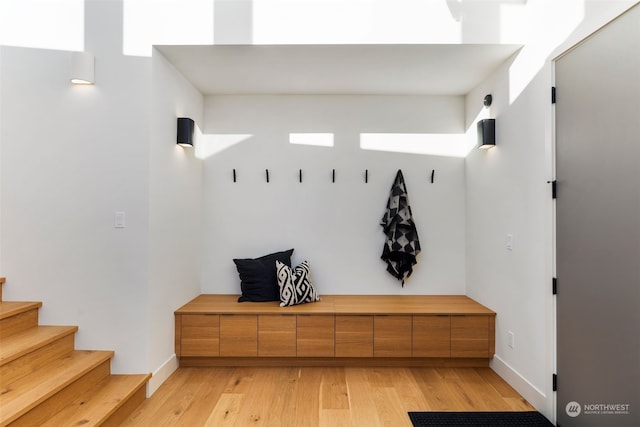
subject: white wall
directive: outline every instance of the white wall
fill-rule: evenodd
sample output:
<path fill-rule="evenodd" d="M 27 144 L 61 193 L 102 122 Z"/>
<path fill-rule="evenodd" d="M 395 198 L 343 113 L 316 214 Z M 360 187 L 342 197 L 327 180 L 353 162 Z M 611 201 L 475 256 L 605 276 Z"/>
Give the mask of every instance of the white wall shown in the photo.
<path fill-rule="evenodd" d="M 148 109 L 150 92 L 149 61 L 121 56 L 119 38 L 105 39 L 102 34 L 120 31 L 121 10 L 106 3 L 96 3 L 86 9 L 86 48 L 96 55 L 96 86 L 75 87 L 70 84 L 70 52 L 49 50 L 2 47 L 2 211 L 2 274 L 8 278 L 4 291 L 7 300 L 36 300 L 45 302 L 40 314 L 42 324 L 70 324 L 81 326 L 76 337 L 77 348 L 117 350 L 112 366 L 115 372 L 144 372 L 148 370 L 147 321 L 148 273 L 146 268 L 149 230 L 149 134 Z M 126 229 L 115 229 L 113 225 L 115 211 L 126 212 Z"/>
<path fill-rule="evenodd" d="M 113 372 L 154 372 L 149 391 L 153 391 L 175 367 L 173 343 L 173 310 L 198 294 L 202 187 L 201 164 L 192 151 L 176 146 L 176 117 L 184 115 L 200 120 L 202 113 L 202 96 L 161 57 L 141 58 L 122 55 L 122 4 L 118 2 L 91 1 L 85 4 L 85 48 L 96 56 L 96 86 L 79 87 L 70 85 L 71 52 L 1 46 L 0 70 L 2 125 L 0 131 L 2 155 L 0 167 L 2 275 L 7 277 L 3 296 L 8 300 L 42 300 L 41 324 L 77 324 L 76 348 L 115 350 Z M 113 225 L 115 211 L 126 212 L 126 228 L 117 230 Z"/>
<path fill-rule="evenodd" d="M 202 199 L 202 162 L 196 158 L 194 148 L 183 148 L 176 144 L 176 117 L 189 117 L 201 123 L 203 100 L 202 95 L 176 71 L 161 54 L 155 51 L 152 60 L 152 93 L 150 105 L 151 119 L 150 139 L 149 260 L 149 367 L 154 372 L 148 391 L 153 392 L 177 366 L 174 350 L 174 311 L 200 293 L 200 270 Z"/>
<path fill-rule="evenodd" d="M 240 293 L 239 280 L 232 259 L 257 256 L 294 247 L 294 263 L 309 259 L 319 293 L 424 294 L 464 294 L 464 159 L 366 150 L 360 149 L 360 133 L 464 133 L 463 97 L 293 96 L 210 96 L 205 99 L 204 207 L 202 291 L 212 293 Z M 384 237 L 380 223 L 397 169 L 402 169 L 423 250 L 413 274 L 404 287 L 385 271 L 387 265 L 380 259 Z M 324 147 L 289 144 L 289 135 L 293 133 L 317 132 L 334 134 L 334 147 Z M 245 140 L 215 154 L 226 135 L 245 135 Z M 428 179 L 432 168 L 436 170 L 434 185 Z M 298 182 L 298 169 L 303 169 L 303 183 Z M 270 169 L 270 183 L 266 184 L 265 169 Z M 364 170 L 369 170 L 369 183 L 364 183 Z M 332 169 L 336 169 L 336 183 L 331 183 Z M 233 182 L 232 169 L 237 171 L 237 183 Z"/>
<path fill-rule="evenodd" d="M 553 112 L 550 97 L 553 70 L 551 59 L 629 7 L 634 2 L 590 2 L 586 6 L 575 3 L 567 10 L 565 5 L 548 2 L 531 4 L 530 14 L 534 28 L 548 26 L 553 29 L 546 38 L 541 35 L 532 39 L 514 61 L 506 64 L 469 94 L 466 101 L 468 125 L 472 125 L 475 118 L 490 115 L 496 118 L 496 147 L 488 151 L 475 150 L 466 159 L 466 212 L 467 294 L 496 311 L 496 355 L 491 366 L 551 420 L 555 417 L 554 398 L 551 381 L 555 368 L 555 311 L 551 288 L 554 266 L 553 205 L 549 181 L 553 179 Z M 490 111 L 482 111 L 482 99 L 486 93 L 493 93 L 494 101 Z M 508 331 L 515 333 L 515 348 L 507 346 Z M 513 251 L 506 249 L 506 234 L 513 234 Z"/>
<path fill-rule="evenodd" d="M 550 323 L 553 314 L 551 310 L 552 244 L 552 211 L 550 186 L 547 182 L 551 176 L 551 163 L 545 147 L 546 108 L 540 108 L 544 104 L 550 104 L 550 78 L 539 77 L 534 79 L 516 102 L 508 106 L 508 68 L 504 67 L 494 77 L 468 96 L 468 106 L 482 105 L 482 97 L 487 93 L 493 93 L 496 122 L 496 147 L 487 151 L 475 150 L 466 158 L 467 246 L 467 294 L 496 311 L 496 358 L 510 366 L 540 394 L 547 394 L 552 366 L 547 366 L 547 358 L 553 351 Z M 515 349 L 507 348 L 507 331 L 515 333 Z M 507 234 L 513 234 L 513 250 L 506 250 Z M 528 400 L 537 406 L 544 398 L 540 396 L 533 400 L 529 394 Z"/>

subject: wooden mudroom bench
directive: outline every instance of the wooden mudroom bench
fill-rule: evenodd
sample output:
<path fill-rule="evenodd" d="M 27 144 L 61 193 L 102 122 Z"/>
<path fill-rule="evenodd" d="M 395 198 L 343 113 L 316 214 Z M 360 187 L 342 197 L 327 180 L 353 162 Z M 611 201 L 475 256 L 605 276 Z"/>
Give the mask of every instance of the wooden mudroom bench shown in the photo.
<path fill-rule="evenodd" d="M 435 366 L 449 367 L 470 366 L 487 366 L 494 353 L 495 343 L 495 312 L 464 295 L 443 296 L 401 295 L 323 295 L 321 301 L 288 307 L 280 307 L 278 302 L 237 302 L 238 295 L 202 294 L 175 311 L 175 350 L 181 366 Z"/>

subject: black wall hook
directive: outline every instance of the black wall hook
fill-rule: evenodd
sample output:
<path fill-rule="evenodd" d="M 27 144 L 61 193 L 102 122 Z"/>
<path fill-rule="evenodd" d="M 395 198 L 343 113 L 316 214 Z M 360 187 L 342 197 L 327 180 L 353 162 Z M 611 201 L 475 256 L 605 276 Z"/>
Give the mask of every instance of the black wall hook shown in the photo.
<path fill-rule="evenodd" d="M 299 182 L 302 183 L 302 169 L 299 169 Z"/>
<path fill-rule="evenodd" d="M 431 172 L 430 181 L 433 185 L 434 182 L 435 176 L 435 171 L 434 168 Z"/>
<path fill-rule="evenodd" d="M 335 169 L 333 169 L 332 172 L 332 182 L 335 183 Z"/>
<path fill-rule="evenodd" d="M 269 170 L 267 169 L 265 169 L 266 175 L 266 182 L 268 183 L 270 182 L 269 175 Z"/>
<path fill-rule="evenodd" d="M 365 183 L 368 183 L 368 169 L 366 169 L 365 172 Z"/>
<path fill-rule="evenodd" d="M 233 182 L 235 183 L 237 182 L 236 169 L 233 169 Z"/>

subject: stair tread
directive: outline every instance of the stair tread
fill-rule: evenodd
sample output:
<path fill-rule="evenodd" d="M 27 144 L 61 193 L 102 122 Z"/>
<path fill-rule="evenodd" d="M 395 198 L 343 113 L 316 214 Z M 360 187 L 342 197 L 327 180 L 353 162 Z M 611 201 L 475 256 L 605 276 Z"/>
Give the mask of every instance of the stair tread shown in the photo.
<path fill-rule="evenodd" d="M 38 301 L 0 301 L 0 319 L 5 319 L 8 317 L 14 316 L 17 314 L 23 313 L 27 311 L 42 307 L 42 302 Z"/>
<path fill-rule="evenodd" d="M 0 414 L 0 425 L 5 425 L 21 416 L 25 413 L 79 378 L 90 370 L 113 357 L 113 351 L 76 350 L 61 358 L 56 360 L 36 371 L 9 384 L 2 384 L 0 391 L 0 406 L 2 410 Z"/>
<path fill-rule="evenodd" d="M 4 365 L 22 356 L 40 348 L 63 337 L 77 332 L 78 326 L 55 326 L 39 325 L 8 337 L 4 338 L 0 350 L 0 366 Z"/>
<path fill-rule="evenodd" d="M 42 307 L 42 302 L 27 302 L 5 301 L 0 301 L 0 319 L 4 319 L 33 309 L 37 309 Z"/>
<path fill-rule="evenodd" d="M 115 412 L 126 402 L 128 398 L 145 385 L 151 376 L 150 374 L 141 374 L 139 375 L 112 375 L 90 393 L 79 397 L 48 420 L 40 427 L 49 426 L 55 427 L 62 425 L 101 425 L 111 415 Z"/>

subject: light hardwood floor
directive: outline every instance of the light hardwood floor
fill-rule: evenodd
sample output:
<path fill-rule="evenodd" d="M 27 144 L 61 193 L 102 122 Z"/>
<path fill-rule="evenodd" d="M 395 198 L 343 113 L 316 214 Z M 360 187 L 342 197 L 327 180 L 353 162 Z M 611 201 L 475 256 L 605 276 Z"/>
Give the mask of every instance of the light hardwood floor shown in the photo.
<path fill-rule="evenodd" d="M 535 409 L 489 368 L 333 368 L 313 367 L 291 368 L 238 367 L 234 368 L 179 368 L 160 388 L 155 394 L 132 413 L 122 426 L 232 426 L 236 427 L 257 426 L 309 427 L 316 426 L 394 427 L 411 426 L 407 411 L 529 411 Z"/>

